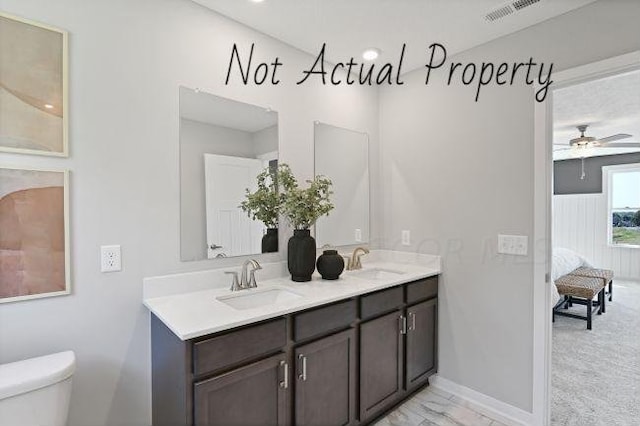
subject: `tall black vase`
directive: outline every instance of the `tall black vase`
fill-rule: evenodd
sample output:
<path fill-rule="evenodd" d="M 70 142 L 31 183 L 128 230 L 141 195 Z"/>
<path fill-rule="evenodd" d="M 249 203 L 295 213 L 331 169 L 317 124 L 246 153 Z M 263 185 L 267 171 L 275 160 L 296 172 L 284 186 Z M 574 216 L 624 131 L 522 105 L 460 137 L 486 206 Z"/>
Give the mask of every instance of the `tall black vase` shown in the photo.
<path fill-rule="evenodd" d="M 262 248 L 262 253 L 268 253 L 277 252 L 279 243 L 278 238 L 278 228 L 268 228 L 266 233 L 262 238 L 261 246 Z"/>
<path fill-rule="evenodd" d="M 303 282 L 310 281 L 315 268 L 316 258 L 316 245 L 315 240 L 310 234 L 310 230 L 307 229 L 303 230 L 294 230 L 294 235 L 289 239 L 288 246 L 288 267 L 292 280 L 298 282 Z"/>

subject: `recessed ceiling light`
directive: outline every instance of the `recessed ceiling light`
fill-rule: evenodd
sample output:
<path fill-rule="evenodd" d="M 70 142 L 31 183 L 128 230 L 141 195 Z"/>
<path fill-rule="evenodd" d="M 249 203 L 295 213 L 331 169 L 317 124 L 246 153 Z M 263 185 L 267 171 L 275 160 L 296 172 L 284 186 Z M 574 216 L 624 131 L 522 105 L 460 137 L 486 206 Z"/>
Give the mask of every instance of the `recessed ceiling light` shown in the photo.
<path fill-rule="evenodd" d="M 380 50 L 376 48 L 368 48 L 363 52 L 362 57 L 366 60 L 370 61 L 374 60 L 379 56 L 380 52 Z"/>
<path fill-rule="evenodd" d="M 255 3 L 260 3 L 264 1 L 265 0 L 250 0 Z"/>
<path fill-rule="evenodd" d="M 44 107 L 47 109 L 52 109 L 54 108 L 53 105 L 49 104 L 45 104 Z"/>

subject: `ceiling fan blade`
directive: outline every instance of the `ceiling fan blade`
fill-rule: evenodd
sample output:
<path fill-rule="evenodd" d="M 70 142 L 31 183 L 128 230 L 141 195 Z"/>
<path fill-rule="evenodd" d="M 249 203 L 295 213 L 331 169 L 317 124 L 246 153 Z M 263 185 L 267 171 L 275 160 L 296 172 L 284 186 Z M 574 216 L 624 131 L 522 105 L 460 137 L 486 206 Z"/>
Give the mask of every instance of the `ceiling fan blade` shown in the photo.
<path fill-rule="evenodd" d="M 594 146 L 597 148 L 640 148 L 640 143 L 606 143 L 600 145 Z"/>
<path fill-rule="evenodd" d="M 616 141 L 629 138 L 633 135 L 625 134 L 616 134 L 604 138 L 598 139 L 598 142 L 603 143 L 607 143 Z"/>

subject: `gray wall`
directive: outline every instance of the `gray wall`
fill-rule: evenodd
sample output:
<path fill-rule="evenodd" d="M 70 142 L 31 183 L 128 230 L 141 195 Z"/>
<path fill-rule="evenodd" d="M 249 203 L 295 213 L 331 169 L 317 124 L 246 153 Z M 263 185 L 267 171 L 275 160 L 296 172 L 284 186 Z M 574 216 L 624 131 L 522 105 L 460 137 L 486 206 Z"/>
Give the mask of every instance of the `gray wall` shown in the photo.
<path fill-rule="evenodd" d="M 534 90 L 521 85 L 484 87 L 478 103 L 474 102 L 475 86 L 446 85 L 446 71 L 433 74 L 428 86 L 424 85 L 424 69 L 405 75 L 405 86 L 382 88 L 380 97 L 381 155 L 383 164 L 385 247 L 443 255 L 444 270 L 439 301 L 440 376 L 527 411 L 532 410 L 532 391 L 533 373 L 533 256 L 516 257 L 496 255 L 498 233 L 532 235 L 534 224 L 533 210 L 534 196 Z M 603 0 L 459 54 L 450 60 L 476 63 L 526 61 L 531 55 L 538 61 L 555 62 L 554 72 L 640 49 L 640 2 L 627 0 Z M 400 245 L 402 229 L 411 230 L 412 247 Z M 598 22 L 598 31 L 584 31 L 585 23 Z"/>
<path fill-rule="evenodd" d="M 367 87 L 346 86 L 329 88 L 316 84 L 295 85 L 301 69 L 309 67 L 314 58 L 186 0 L 121 0 L 99 1 L 73 0 L 0 0 L 1 11 L 67 29 L 70 34 L 70 157 L 66 159 L 0 154 L 1 164 L 71 169 L 70 201 L 71 205 L 72 295 L 7 304 L 0 306 L 0 363 L 71 349 L 76 352 L 78 361 L 71 403 L 70 426 L 118 425 L 149 425 L 151 421 L 149 315 L 142 303 L 142 277 L 240 265 L 245 258 L 191 262 L 179 261 L 179 86 L 198 87 L 223 97 L 258 105 L 267 105 L 280 113 L 281 156 L 301 179 L 313 175 L 313 121 L 319 120 L 370 132 L 377 153 L 378 91 Z M 277 56 L 287 65 L 280 68 L 282 85 L 244 86 L 235 80 L 227 87 L 224 82 L 231 46 L 235 42 L 247 47 L 255 41 L 254 62 L 271 61 Z M 100 274 L 99 245 L 122 244 L 123 272 Z M 282 253 L 257 257 L 261 261 L 285 258 Z"/>
<path fill-rule="evenodd" d="M 554 195 L 571 194 L 577 194 L 602 193 L 602 167 L 612 165 L 636 163 L 640 163 L 640 153 L 632 153 L 630 154 L 624 154 L 585 158 L 585 179 L 581 181 L 581 160 L 577 159 L 563 160 L 554 162 Z"/>

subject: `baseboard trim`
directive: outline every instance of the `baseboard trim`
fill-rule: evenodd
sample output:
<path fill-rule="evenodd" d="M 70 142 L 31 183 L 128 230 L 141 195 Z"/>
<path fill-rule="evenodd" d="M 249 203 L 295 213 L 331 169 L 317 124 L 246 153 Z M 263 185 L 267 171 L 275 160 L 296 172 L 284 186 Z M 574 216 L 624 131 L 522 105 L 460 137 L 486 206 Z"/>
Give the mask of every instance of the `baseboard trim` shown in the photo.
<path fill-rule="evenodd" d="M 534 424 L 533 414 L 521 409 L 508 404 L 469 388 L 458 384 L 437 375 L 429 379 L 430 384 L 434 389 L 438 389 L 451 394 L 461 400 L 462 404 L 480 413 L 509 426 L 529 426 Z"/>

